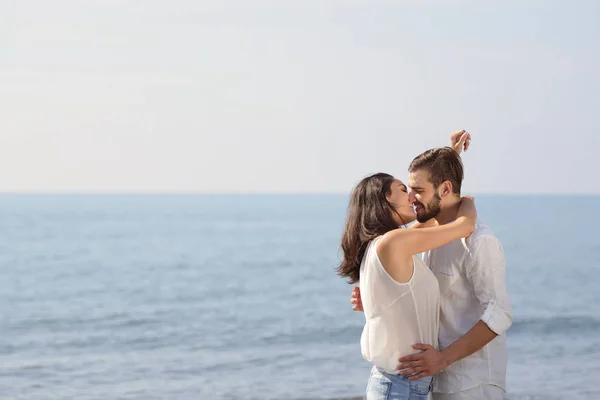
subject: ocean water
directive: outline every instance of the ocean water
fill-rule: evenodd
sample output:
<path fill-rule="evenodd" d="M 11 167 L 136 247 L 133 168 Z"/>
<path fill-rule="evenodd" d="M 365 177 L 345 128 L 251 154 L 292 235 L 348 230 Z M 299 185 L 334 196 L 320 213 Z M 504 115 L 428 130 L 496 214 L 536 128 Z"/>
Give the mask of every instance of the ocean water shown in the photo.
<path fill-rule="evenodd" d="M 0 206 L 0 399 L 327 399 L 363 396 L 370 366 L 360 357 L 359 340 L 364 317 L 350 308 L 351 287 L 333 271 L 340 257 L 339 240 L 347 204 L 346 195 L 185 196 L 181 195 L 1 195 Z M 477 196 L 479 215 L 503 241 L 507 259 L 508 285 L 516 320 L 508 335 L 509 348 L 508 399 L 600 399 L 600 234 L 600 197 Z"/>

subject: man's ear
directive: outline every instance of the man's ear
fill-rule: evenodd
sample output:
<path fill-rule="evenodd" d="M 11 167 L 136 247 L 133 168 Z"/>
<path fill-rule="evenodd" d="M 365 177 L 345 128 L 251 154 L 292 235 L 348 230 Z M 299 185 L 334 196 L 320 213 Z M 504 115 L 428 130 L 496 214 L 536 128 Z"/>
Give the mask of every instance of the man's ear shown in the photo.
<path fill-rule="evenodd" d="M 453 194 L 453 187 L 452 183 L 448 180 L 445 181 L 441 183 L 439 190 L 440 189 L 439 193 L 440 197 L 444 197 Z"/>

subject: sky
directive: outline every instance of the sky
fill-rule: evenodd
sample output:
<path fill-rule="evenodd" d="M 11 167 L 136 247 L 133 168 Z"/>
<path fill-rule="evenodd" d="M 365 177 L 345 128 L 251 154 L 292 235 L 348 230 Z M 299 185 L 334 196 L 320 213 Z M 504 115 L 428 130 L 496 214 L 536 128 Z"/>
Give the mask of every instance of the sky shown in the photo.
<path fill-rule="evenodd" d="M 5 0 L 0 3 L 0 192 L 347 193 L 364 175 L 386 171 L 405 181 L 410 160 L 426 149 L 446 145 L 451 131 L 466 128 L 473 136 L 471 149 L 463 156 L 465 171 L 464 191 L 474 193 L 600 193 L 600 128 L 600 2 L 593 0 L 417 1 L 387 0 Z"/>

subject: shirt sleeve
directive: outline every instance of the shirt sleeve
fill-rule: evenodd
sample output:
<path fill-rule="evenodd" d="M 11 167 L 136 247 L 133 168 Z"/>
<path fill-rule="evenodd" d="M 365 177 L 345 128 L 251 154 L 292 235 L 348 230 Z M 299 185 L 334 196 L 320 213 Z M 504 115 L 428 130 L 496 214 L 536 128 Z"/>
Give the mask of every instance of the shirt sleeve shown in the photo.
<path fill-rule="evenodd" d="M 481 236 L 476 242 L 472 253 L 472 259 L 468 266 L 466 273 L 467 279 L 472 283 L 475 294 L 482 308 L 483 313 L 480 319 L 494 332 L 499 335 L 503 334 L 512 325 L 513 319 L 510 302 L 506 288 L 506 273 L 504 253 L 500 240 L 493 236 Z"/>

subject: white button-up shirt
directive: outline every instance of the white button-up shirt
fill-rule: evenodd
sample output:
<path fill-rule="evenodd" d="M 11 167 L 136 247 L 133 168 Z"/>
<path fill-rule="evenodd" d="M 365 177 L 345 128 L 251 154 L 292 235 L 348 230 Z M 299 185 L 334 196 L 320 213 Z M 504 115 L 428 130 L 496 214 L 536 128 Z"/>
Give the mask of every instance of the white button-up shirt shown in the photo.
<path fill-rule="evenodd" d="M 469 238 L 455 241 L 424 254 L 424 260 L 438 278 L 441 295 L 439 338 L 440 350 L 444 349 L 463 336 L 480 320 L 486 323 L 490 329 L 499 335 L 480 350 L 452 364 L 434 378 L 434 392 L 445 393 L 456 393 L 484 384 L 491 384 L 506 389 L 507 352 L 504 333 L 511 326 L 513 319 L 505 279 L 505 261 L 502 245 L 487 226 L 478 221 L 474 232 Z"/>

